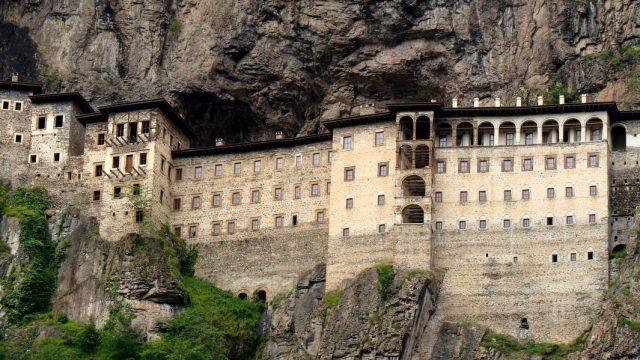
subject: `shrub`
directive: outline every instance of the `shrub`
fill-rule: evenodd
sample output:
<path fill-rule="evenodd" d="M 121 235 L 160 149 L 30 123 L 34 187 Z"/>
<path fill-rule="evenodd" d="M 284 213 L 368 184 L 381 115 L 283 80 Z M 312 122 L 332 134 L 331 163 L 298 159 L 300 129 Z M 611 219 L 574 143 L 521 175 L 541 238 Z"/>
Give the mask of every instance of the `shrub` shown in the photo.
<path fill-rule="evenodd" d="M 338 306 L 341 301 L 344 294 L 344 290 L 337 290 L 339 291 L 335 291 L 327 293 L 326 293 L 321 303 L 325 308 L 332 309 Z"/>
<path fill-rule="evenodd" d="M 621 315 L 621 316 L 618 317 L 618 324 L 621 325 L 627 326 L 631 329 L 635 331 L 640 331 L 640 321 L 633 320 Z"/>
<path fill-rule="evenodd" d="M 394 280 L 394 276 L 393 265 L 390 263 L 384 263 L 376 266 L 376 270 L 378 278 L 378 289 L 381 302 L 385 302 L 388 298 L 391 292 L 391 286 Z"/>
<path fill-rule="evenodd" d="M 168 27 L 169 30 L 174 31 L 179 30 L 182 26 L 183 25 L 181 21 L 177 19 L 174 19 L 170 21 Z"/>

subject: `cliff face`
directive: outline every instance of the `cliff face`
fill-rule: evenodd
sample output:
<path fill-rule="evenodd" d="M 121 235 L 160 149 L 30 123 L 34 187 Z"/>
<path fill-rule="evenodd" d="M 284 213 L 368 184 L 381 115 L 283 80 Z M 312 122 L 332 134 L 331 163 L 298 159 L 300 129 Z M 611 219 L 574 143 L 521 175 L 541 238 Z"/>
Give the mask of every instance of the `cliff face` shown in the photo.
<path fill-rule="evenodd" d="M 636 63 L 619 54 L 639 44 L 640 1 L 567 0 L 559 1 L 477 0 L 330 1 L 172 0 L 37 0 L 21 1 L 11 0 L 0 3 L 0 34 L 17 34 L 0 40 L 0 53 L 17 54 L 3 59 L 2 76 L 17 68 L 28 79 L 44 78 L 51 87 L 81 91 L 97 103 L 163 95 L 174 101 L 188 116 L 205 144 L 215 137 L 225 137 L 228 141 L 269 136 L 274 129 L 283 129 L 290 135 L 317 131 L 318 119 L 356 112 L 358 104 L 370 102 L 463 98 L 467 106 L 476 95 L 489 104 L 496 95 L 512 101 L 516 93 L 528 97 L 555 84 L 565 84 L 575 93 L 594 93 L 597 100 L 617 100 L 628 106 L 638 104 Z"/>

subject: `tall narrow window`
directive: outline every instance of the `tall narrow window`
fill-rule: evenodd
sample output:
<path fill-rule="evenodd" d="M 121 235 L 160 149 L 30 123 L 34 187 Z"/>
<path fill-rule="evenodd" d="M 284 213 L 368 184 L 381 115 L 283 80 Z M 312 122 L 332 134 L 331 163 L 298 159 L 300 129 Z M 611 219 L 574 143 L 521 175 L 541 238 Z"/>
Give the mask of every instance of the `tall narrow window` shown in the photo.
<path fill-rule="evenodd" d="M 533 169 L 533 159 L 529 157 L 525 158 L 523 158 L 523 160 L 522 167 L 523 171 L 532 171 Z"/>
<path fill-rule="evenodd" d="M 528 189 L 523 189 L 522 192 L 522 200 L 529 200 L 530 198 L 530 190 Z"/>
<path fill-rule="evenodd" d="M 117 124 L 116 129 L 116 136 L 119 137 L 124 137 L 124 131 L 125 127 L 124 124 Z"/>
<path fill-rule="evenodd" d="M 254 174 L 257 174 L 261 172 L 261 160 L 255 160 L 254 163 Z"/>
<path fill-rule="evenodd" d="M 55 127 L 57 128 L 59 128 L 63 127 L 64 120 L 64 116 L 62 115 L 56 115 L 55 118 Z"/>
<path fill-rule="evenodd" d="M 443 198 L 443 196 L 442 192 L 435 192 L 434 195 L 434 201 L 437 202 L 442 202 Z"/>
<path fill-rule="evenodd" d="M 515 134 L 513 133 L 507 133 L 506 136 L 506 145 L 514 145 L 514 138 Z"/>
<path fill-rule="evenodd" d="M 220 223 L 214 223 L 212 228 L 213 236 L 217 236 L 220 235 L 221 229 L 220 230 L 221 226 Z"/>
<path fill-rule="evenodd" d="M 183 169 L 181 168 L 177 168 L 175 174 L 175 180 L 177 181 L 181 181 L 183 178 Z"/>
<path fill-rule="evenodd" d="M 302 155 L 296 155 L 295 158 L 295 166 L 296 168 L 300 168 L 302 164 Z"/>
<path fill-rule="evenodd" d="M 460 202 L 462 203 L 466 203 L 468 200 L 468 195 L 467 191 L 461 191 L 460 194 Z"/>
<path fill-rule="evenodd" d="M 259 220 L 257 219 L 252 219 L 251 221 L 251 225 L 252 231 L 258 231 L 259 229 Z"/>
<path fill-rule="evenodd" d="M 313 153 L 312 156 L 312 163 L 315 167 L 316 166 L 320 164 L 320 153 Z"/>
<path fill-rule="evenodd" d="M 446 162 L 441 160 L 437 161 L 436 162 L 436 172 L 439 173 L 445 173 L 446 171 Z"/>
<path fill-rule="evenodd" d="M 375 145 L 378 146 L 383 144 L 384 142 L 384 132 L 382 131 L 379 131 L 375 132 Z"/>
<path fill-rule="evenodd" d="M 346 201 L 346 209 L 352 209 L 353 207 L 353 198 L 347 198 Z"/>
<path fill-rule="evenodd" d="M 344 168 L 344 180 L 347 181 L 353 181 L 355 178 L 355 167 Z"/>
<path fill-rule="evenodd" d="M 259 203 L 260 201 L 260 194 L 259 190 L 253 190 L 252 193 L 251 198 L 251 202 L 254 203 Z"/>
<path fill-rule="evenodd" d="M 201 205 L 201 200 L 200 196 L 194 196 L 192 199 L 192 209 L 200 209 Z"/>
<path fill-rule="evenodd" d="M 227 234 L 230 235 L 236 234 L 235 233 L 235 222 L 228 222 L 227 230 Z"/>
<path fill-rule="evenodd" d="M 112 167 L 115 168 L 119 168 L 120 162 L 120 157 L 118 156 L 114 156 L 112 159 Z"/>
<path fill-rule="evenodd" d="M 504 190 L 504 201 L 511 201 L 512 199 L 512 195 L 511 190 Z"/>
<path fill-rule="evenodd" d="M 319 194 L 319 184 L 315 183 L 314 183 L 312 184 L 311 185 L 311 196 L 318 196 Z"/>
<path fill-rule="evenodd" d="M 281 170 L 283 167 L 283 158 L 281 157 L 277 158 L 276 159 L 275 166 L 276 170 Z"/>
<path fill-rule="evenodd" d="M 598 167 L 598 155 L 596 154 L 590 154 L 588 157 L 588 166 L 591 167 Z"/>
<path fill-rule="evenodd" d="M 323 223 L 324 221 L 325 214 L 324 211 L 318 211 L 316 214 L 316 222 L 319 223 Z"/>
<path fill-rule="evenodd" d="M 296 185 L 294 188 L 294 199 L 300 199 L 301 197 L 301 187 L 300 185 Z"/>
<path fill-rule="evenodd" d="M 202 177 L 202 167 L 200 166 L 198 166 L 194 168 L 194 178 L 197 179 L 201 179 Z"/>
<path fill-rule="evenodd" d="M 351 143 L 352 137 L 350 136 L 344 136 L 343 139 L 343 148 L 344 150 L 348 150 L 351 149 Z"/>
<path fill-rule="evenodd" d="M 565 196 L 568 198 L 570 198 L 574 196 L 573 187 L 566 187 L 565 190 Z"/>
<path fill-rule="evenodd" d="M 480 192 L 479 190 L 479 202 L 486 202 L 487 200 L 487 195 L 485 190 L 481 190 Z"/>
<path fill-rule="evenodd" d="M 217 178 L 218 177 L 222 176 L 222 164 L 216 164 L 214 167 L 214 174 Z"/>
<path fill-rule="evenodd" d="M 378 164 L 378 176 L 380 177 L 384 177 L 388 175 L 388 163 Z"/>
<path fill-rule="evenodd" d="M 102 176 L 103 174 L 103 165 L 100 164 L 95 166 L 95 171 L 94 173 L 96 177 Z"/>
<path fill-rule="evenodd" d="M 240 203 L 240 192 L 233 192 L 232 195 L 232 205 L 239 205 Z"/>
<path fill-rule="evenodd" d="M 97 145 L 104 145 L 105 143 L 105 134 L 103 133 L 99 133 L 98 136 L 97 141 Z"/>
<path fill-rule="evenodd" d="M 532 145 L 533 143 L 533 133 L 529 132 L 528 132 L 526 133 L 525 134 L 525 145 Z"/>
<path fill-rule="evenodd" d="M 547 188 L 547 198 L 549 199 L 553 199 L 555 196 L 555 189 L 553 188 Z"/>
<path fill-rule="evenodd" d="M 148 121 L 143 121 L 142 124 L 142 133 L 145 134 L 149 134 L 150 132 L 150 122 Z"/>
<path fill-rule="evenodd" d="M 277 200 L 281 200 L 282 198 L 282 188 L 280 187 L 276 187 L 274 190 L 274 199 Z"/>
<path fill-rule="evenodd" d="M 276 228 L 280 228 L 283 227 L 283 216 L 276 216 L 275 219 L 275 226 Z"/>
<path fill-rule="evenodd" d="M 140 153 L 139 158 L 139 165 L 146 165 L 147 163 L 147 153 Z"/>
<path fill-rule="evenodd" d="M 234 163 L 234 175 L 240 175 L 241 173 L 241 163 L 237 162 L 238 163 Z"/>
<path fill-rule="evenodd" d="M 38 117 L 37 122 L 37 129 L 40 130 L 46 129 L 46 117 L 42 116 L 43 117 Z"/>
<path fill-rule="evenodd" d="M 212 205 L 213 207 L 217 207 L 221 206 L 221 195 L 218 193 L 214 194 L 213 193 L 212 200 Z"/>
<path fill-rule="evenodd" d="M 565 156 L 565 168 L 567 169 L 571 169 L 575 168 L 575 158 L 572 154 L 572 156 Z"/>
<path fill-rule="evenodd" d="M 377 203 L 380 207 L 381 206 L 385 204 L 385 195 L 378 195 L 377 199 Z"/>
<path fill-rule="evenodd" d="M 590 196 L 597 196 L 597 186 L 593 185 L 592 184 L 589 188 Z"/>
<path fill-rule="evenodd" d="M 459 161 L 459 172 L 462 173 L 468 173 L 469 171 L 469 161 L 467 160 L 463 160 Z"/>

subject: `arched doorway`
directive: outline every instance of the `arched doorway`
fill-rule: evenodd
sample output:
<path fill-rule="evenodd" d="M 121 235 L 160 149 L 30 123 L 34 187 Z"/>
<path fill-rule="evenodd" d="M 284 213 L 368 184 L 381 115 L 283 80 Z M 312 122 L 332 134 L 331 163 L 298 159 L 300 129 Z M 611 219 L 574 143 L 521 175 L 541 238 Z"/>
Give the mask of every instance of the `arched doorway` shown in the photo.
<path fill-rule="evenodd" d="M 257 297 L 259 301 L 266 302 L 267 298 L 267 294 L 265 290 L 259 290 L 257 293 Z"/>
<path fill-rule="evenodd" d="M 424 223 L 424 210 L 420 206 L 416 205 L 409 205 L 403 209 L 402 214 L 402 222 L 406 224 L 420 224 Z"/>
<path fill-rule="evenodd" d="M 411 169 L 413 166 L 413 153 L 412 148 L 408 145 L 404 145 L 399 148 L 398 155 L 398 162 L 397 160 L 398 165 L 401 170 Z"/>
<path fill-rule="evenodd" d="M 594 118 L 587 121 L 586 125 L 587 133 L 589 136 L 589 140 L 592 141 L 598 141 L 602 140 L 602 135 L 603 123 L 602 119 Z"/>
<path fill-rule="evenodd" d="M 473 125 L 467 122 L 463 122 L 457 126 L 456 131 L 456 136 L 457 138 L 456 142 L 456 146 L 473 146 Z"/>
<path fill-rule="evenodd" d="M 543 143 L 546 144 L 557 143 L 559 139 L 559 123 L 555 120 L 548 120 L 543 123 L 542 130 Z"/>
<path fill-rule="evenodd" d="M 425 182 L 420 176 L 412 175 L 405 178 L 402 183 L 403 196 L 417 196 L 422 197 L 426 196 L 426 187 Z"/>
<path fill-rule="evenodd" d="M 243 300 L 247 299 L 247 297 L 248 297 L 246 293 L 242 292 L 238 294 L 238 298 L 242 299 Z"/>
<path fill-rule="evenodd" d="M 426 145 L 419 145 L 416 147 L 415 154 L 415 165 L 417 169 L 425 168 L 429 166 L 429 147 Z"/>
<path fill-rule="evenodd" d="M 409 117 L 404 117 L 400 119 L 399 124 L 399 139 L 402 140 L 412 140 L 413 138 L 413 119 Z"/>

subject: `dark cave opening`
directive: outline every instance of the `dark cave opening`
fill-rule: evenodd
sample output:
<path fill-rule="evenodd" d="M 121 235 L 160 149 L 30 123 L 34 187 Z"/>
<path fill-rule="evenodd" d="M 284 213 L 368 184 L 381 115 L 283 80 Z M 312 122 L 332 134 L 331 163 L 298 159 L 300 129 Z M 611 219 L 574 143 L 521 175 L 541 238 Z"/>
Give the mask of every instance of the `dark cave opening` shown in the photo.
<path fill-rule="evenodd" d="M 27 28 L 20 28 L 13 24 L 0 21 L 0 59 L 3 59 L 0 63 L 0 80 L 8 80 L 14 72 L 18 72 L 20 81 L 31 82 L 41 81 L 38 77 L 36 58 L 37 58 L 37 47 L 30 37 Z"/>

